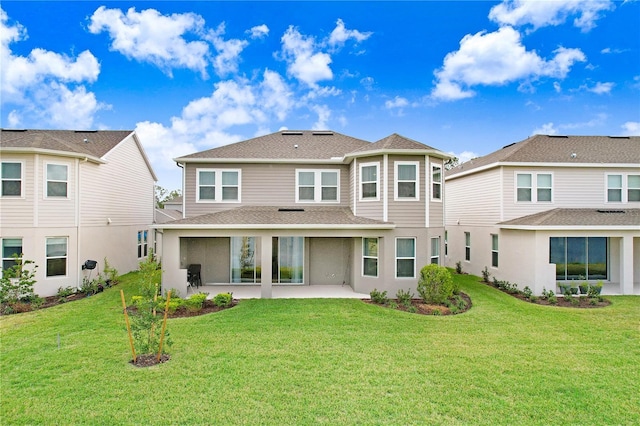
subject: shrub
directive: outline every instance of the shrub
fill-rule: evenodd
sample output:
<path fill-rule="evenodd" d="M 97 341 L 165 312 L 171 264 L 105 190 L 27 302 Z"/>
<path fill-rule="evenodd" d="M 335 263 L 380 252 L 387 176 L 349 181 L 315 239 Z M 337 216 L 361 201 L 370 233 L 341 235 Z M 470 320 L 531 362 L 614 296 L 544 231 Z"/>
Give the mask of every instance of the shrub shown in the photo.
<path fill-rule="evenodd" d="M 93 295 L 94 294 L 98 292 L 98 285 L 97 280 L 94 279 L 92 280 L 86 277 L 83 277 L 82 285 L 81 286 L 79 290 L 79 292 L 83 293 L 87 296 Z"/>
<path fill-rule="evenodd" d="M 550 290 L 551 295 L 549 295 L 547 299 L 550 304 L 555 305 L 557 304 L 557 296 Z"/>
<path fill-rule="evenodd" d="M 207 293 L 199 293 L 191 295 L 185 302 L 186 309 L 192 312 L 196 312 L 201 310 L 207 297 Z"/>
<path fill-rule="evenodd" d="M 14 256 L 16 262 L 13 266 L 1 271 L 2 275 L 0 278 L 0 302 L 10 305 L 21 302 L 30 304 L 35 301 L 37 303 L 40 298 L 35 294 L 33 288 L 36 282 L 35 277 L 35 272 L 38 266 L 31 260 L 24 260 L 16 256 Z M 28 269 L 29 264 L 34 266 Z M 12 309 L 17 313 L 17 309 Z"/>
<path fill-rule="evenodd" d="M 486 265 L 482 271 L 483 282 L 488 283 L 490 282 L 491 273 L 489 271 Z"/>
<path fill-rule="evenodd" d="M 435 309 L 432 311 L 432 315 L 437 316 L 438 316 L 442 315 L 442 311 L 441 313 L 440 309 Z"/>
<path fill-rule="evenodd" d="M 103 272 L 105 275 L 105 281 L 107 285 L 112 286 L 117 284 L 118 273 L 117 269 L 116 269 L 109 264 L 107 259 L 105 256 L 104 261 Z"/>
<path fill-rule="evenodd" d="M 458 289 L 447 268 L 434 264 L 429 264 L 421 269 L 420 276 L 417 288 L 418 292 L 425 303 L 432 303 L 441 304 L 451 298 Z"/>
<path fill-rule="evenodd" d="M 69 287 L 59 287 L 56 295 L 60 303 L 63 303 L 67 301 L 69 296 L 73 295 L 75 293 L 75 289 L 73 287 L 67 286 Z"/>
<path fill-rule="evenodd" d="M 525 286 L 522 293 L 526 299 L 531 300 L 533 296 L 532 295 L 532 291 L 529 286 Z"/>
<path fill-rule="evenodd" d="M 387 296 L 387 291 L 380 292 L 376 289 L 375 289 L 370 292 L 370 295 L 372 302 L 377 304 L 384 305 L 388 304 L 389 300 Z"/>
<path fill-rule="evenodd" d="M 407 312 L 411 313 L 415 313 L 417 312 L 417 308 L 413 305 L 409 305 L 407 308 Z"/>
<path fill-rule="evenodd" d="M 411 303 L 414 296 L 414 294 L 409 290 L 405 291 L 401 289 L 397 291 L 396 296 L 398 303 L 406 307 L 411 306 Z"/>
<path fill-rule="evenodd" d="M 457 261 L 456 264 L 455 271 L 456 269 L 456 274 L 462 274 L 463 272 L 462 265 L 461 261 Z"/>
<path fill-rule="evenodd" d="M 232 293 L 219 293 L 212 300 L 214 305 L 218 307 L 227 307 L 231 306 L 233 300 L 232 297 Z"/>

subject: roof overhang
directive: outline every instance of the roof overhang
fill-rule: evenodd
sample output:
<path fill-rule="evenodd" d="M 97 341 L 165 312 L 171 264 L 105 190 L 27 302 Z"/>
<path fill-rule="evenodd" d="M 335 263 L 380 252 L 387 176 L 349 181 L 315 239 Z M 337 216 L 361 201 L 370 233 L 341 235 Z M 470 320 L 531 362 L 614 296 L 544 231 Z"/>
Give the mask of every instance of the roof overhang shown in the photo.
<path fill-rule="evenodd" d="M 172 224 L 155 224 L 150 227 L 156 229 L 195 230 L 234 230 L 247 229 L 254 230 L 267 229 L 271 230 L 275 229 L 292 230 L 364 230 L 395 229 L 395 224 L 390 223 L 388 224 Z"/>
<path fill-rule="evenodd" d="M 591 225 L 587 226 L 583 225 L 569 225 L 571 226 L 563 225 L 512 225 L 505 224 L 499 225 L 500 229 L 515 230 L 538 231 L 635 231 L 640 233 L 639 229 L 637 225 Z"/>
<path fill-rule="evenodd" d="M 374 156 L 387 154 L 394 155 L 422 155 L 446 159 L 451 159 L 455 156 L 435 149 L 377 149 L 375 150 L 370 150 L 354 152 L 345 155 L 345 159 Z"/>
<path fill-rule="evenodd" d="M 57 156 L 59 157 L 76 158 L 98 164 L 106 164 L 106 161 L 96 156 L 80 153 L 68 151 L 54 150 L 39 148 L 4 147 L 0 148 L 0 152 L 4 153 L 19 154 L 36 154 Z"/>
<path fill-rule="evenodd" d="M 210 163 L 233 164 L 245 163 L 256 164 L 345 164 L 346 162 L 344 157 L 336 157 L 328 159 L 293 159 L 271 158 L 186 158 L 182 157 L 180 158 L 175 158 L 172 160 L 179 164 L 196 163 Z"/>
<path fill-rule="evenodd" d="M 605 169 L 614 168 L 625 168 L 638 169 L 638 165 L 631 163 L 589 163 L 543 162 L 495 162 L 486 165 L 457 173 L 445 177 L 445 181 L 462 177 L 499 167 L 515 167 L 538 168 L 548 168 L 552 167 L 569 168 L 601 168 Z"/>

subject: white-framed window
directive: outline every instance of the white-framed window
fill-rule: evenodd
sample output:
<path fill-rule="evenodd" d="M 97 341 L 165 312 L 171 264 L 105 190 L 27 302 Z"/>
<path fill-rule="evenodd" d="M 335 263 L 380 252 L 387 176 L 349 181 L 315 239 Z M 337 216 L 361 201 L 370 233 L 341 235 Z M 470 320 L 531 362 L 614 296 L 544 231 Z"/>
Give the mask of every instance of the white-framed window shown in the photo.
<path fill-rule="evenodd" d="M 395 174 L 394 178 L 395 182 L 395 189 L 394 200 L 419 200 L 419 162 L 397 161 L 395 164 Z"/>
<path fill-rule="evenodd" d="M 21 197 L 22 195 L 23 166 L 21 162 L 2 162 L 1 165 L 0 175 L 1 179 L 0 196 L 5 197 Z"/>
<path fill-rule="evenodd" d="M 241 170 L 237 169 L 196 169 L 197 201 L 198 202 L 220 202 L 224 203 L 233 202 L 231 203 L 240 202 L 241 198 Z"/>
<path fill-rule="evenodd" d="M 606 201 L 612 203 L 640 202 L 640 175 L 634 174 L 606 174 L 606 181 L 607 186 L 606 191 Z"/>
<path fill-rule="evenodd" d="M 340 200 L 339 192 L 340 180 L 340 171 L 333 169 L 312 170 L 308 169 L 296 169 L 296 202 L 301 203 L 338 203 Z"/>
<path fill-rule="evenodd" d="M 627 175 L 627 202 L 640 202 L 640 175 Z"/>
<path fill-rule="evenodd" d="M 497 268 L 499 263 L 498 262 L 499 245 L 498 244 L 498 235 L 496 234 L 491 234 L 491 242 L 492 246 L 491 251 L 491 266 Z"/>
<path fill-rule="evenodd" d="M 396 278 L 415 278 L 416 272 L 416 239 L 413 237 L 409 238 L 396 238 Z"/>
<path fill-rule="evenodd" d="M 363 238 L 363 251 L 362 276 L 378 277 L 378 238 Z"/>
<path fill-rule="evenodd" d="M 553 202 L 553 178 L 551 173 L 516 173 L 516 202 Z"/>
<path fill-rule="evenodd" d="M 48 163 L 46 166 L 46 178 L 45 193 L 47 198 L 53 198 L 55 197 L 66 198 L 68 193 L 68 166 L 63 164 L 58 164 Z"/>
<path fill-rule="evenodd" d="M 137 232 L 137 251 L 139 259 L 147 257 L 148 253 L 148 230 L 142 230 Z"/>
<path fill-rule="evenodd" d="M 470 232 L 464 232 L 465 244 L 465 259 L 466 261 L 470 261 L 471 255 L 471 239 Z"/>
<path fill-rule="evenodd" d="M 379 200 L 378 181 L 379 177 L 379 163 L 364 163 L 360 164 L 360 201 Z"/>
<path fill-rule="evenodd" d="M 435 201 L 442 201 L 442 166 L 438 164 L 431 164 L 432 180 L 432 186 L 431 199 Z"/>
<path fill-rule="evenodd" d="M 440 237 L 434 237 L 432 238 L 431 239 L 431 250 L 430 263 L 433 264 L 440 264 Z"/>
<path fill-rule="evenodd" d="M 23 251 L 23 243 L 21 238 L 2 238 L 2 270 L 8 269 L 12 267 L 16 264 L 16 260 L 22 257 Z"/>
<path fill-rule="evenodd" d="M 62 276 L 66 276 L 67 273 L 68 237 L 46 237 L 46 277 Z"/>

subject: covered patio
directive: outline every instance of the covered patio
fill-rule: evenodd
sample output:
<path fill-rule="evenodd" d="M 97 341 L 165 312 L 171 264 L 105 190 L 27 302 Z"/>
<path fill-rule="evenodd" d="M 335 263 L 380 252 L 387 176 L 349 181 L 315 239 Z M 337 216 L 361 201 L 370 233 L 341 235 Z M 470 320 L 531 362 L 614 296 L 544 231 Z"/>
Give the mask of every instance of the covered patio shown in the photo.
<path fill-rule="evenodd" d="M 348 285 L 298 285 L 294 286 L 290 285 L 273 285 L 271 298 L 334 298 L 369 299 L 370 295 L 356 292 Z M 208 293 L 208 298 L 212 298 L 219 293 L 232 293 L 234 299 L 244 299 L 261 298 L 261 285 L 204 285 L 196 288 L 189 287 L 186 294 L 190 295 L 199 292 Z"/>

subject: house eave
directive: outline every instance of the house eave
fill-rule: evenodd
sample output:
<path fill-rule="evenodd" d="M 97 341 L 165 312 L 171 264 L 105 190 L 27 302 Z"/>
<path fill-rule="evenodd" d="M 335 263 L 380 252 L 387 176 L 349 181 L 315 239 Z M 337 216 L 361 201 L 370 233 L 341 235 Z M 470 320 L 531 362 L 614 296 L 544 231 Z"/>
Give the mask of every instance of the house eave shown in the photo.
<path fill-rule="evenodd" d="M 637 169 L 639 165 L 631 163 L 577 163 L 555 162 L 497 162 L 444 177 L 445 181 L 463 177 L 495 168 L 502 167 L 515 167 L 538 168 L 548 168 L 552 167 L 559 168 L 628 168 Z"/>
<path fill-rule="evenodd" d="M 17 154 L 38 154 L 55 156 L 62 157 L 72 158 L 76 158 L 89 161 L 98 164 L 106 164 L 106 161 L 93 155 L 90 155 L 76 152 L 66 151 L 54 150 L 39 148 L 4 147 L 0 148 L 0 152 L 4 153 Z"/>
<path fill-rule="evenodd" d="M 354 152 L 349 154 L 345 155 L 345 159 L 348 159 L 373 156 L 388 154 L 391 155 L 427 155 L 433 157 L 441 158 L 446 160 L 454 157 L 451 155 L 435 149 L 378 149 L 376 150 L 371 150 Z"/>
<path fill-rule="evenodd" d="M 189 158 L 179 157 L 172 160 L 179 164 L 196 163 L 211 163 L 234 164 L 244 163 L 255 164 L 344 164 L 344 157 L 338 157 L 327 159 L 292 159 L 270 158 Z"/>
<path fill-rule="evenodd" d="M 172 224 L 155 224 L 150 227 L 154 229 L 183 230 L 241 230 L 248 229 L 252 230 L 267 229 L 271 230 L 275 229 L 292 230 L 355 230 L 384 230 L 395 229 L 396 224 L 362 224 L 358 225 L 348 224 Z"/>
<path fill-rule="evenodd" d="M 540 231 L 638 231 L 638 225 L 591 225 L 587 226 L 583 225 L 573 225 L 569 226 L 565 225 L 517 225 L 501 224 L 503 225 L 498 225 L 500 229 L 513 230 Z"/>

